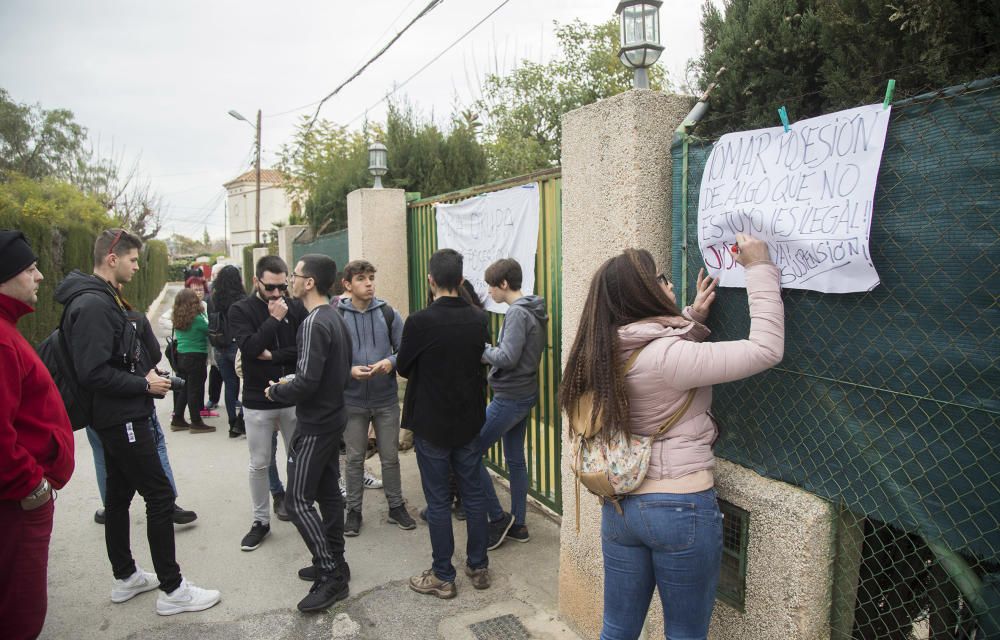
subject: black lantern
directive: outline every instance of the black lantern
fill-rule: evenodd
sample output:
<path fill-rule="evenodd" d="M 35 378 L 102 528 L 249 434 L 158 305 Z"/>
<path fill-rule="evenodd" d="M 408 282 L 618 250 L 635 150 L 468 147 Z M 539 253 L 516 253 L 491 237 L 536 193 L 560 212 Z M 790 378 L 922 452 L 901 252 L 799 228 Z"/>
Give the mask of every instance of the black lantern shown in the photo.
<path fill-rule="evenodd" d="M 387 147 L 378 141 L 369 146 L 369 171 L 374 177 L 374 188 L 378 189 L 382 189 L 381 177 L 387 173 Z"/>
<path fill-rule="evenodd" d="M 619 3 L 615 12 L 621 16 L 620 21 L 621 47 L 619 51 L 619 57 L 623 64 L 635 70 L 634 88 L 649 88 L 648 76 L 646 69 L 657 61 L 664 48 L 660 43 L 659 9 L 662 4 L 662 0 L 626 0 Z"/>

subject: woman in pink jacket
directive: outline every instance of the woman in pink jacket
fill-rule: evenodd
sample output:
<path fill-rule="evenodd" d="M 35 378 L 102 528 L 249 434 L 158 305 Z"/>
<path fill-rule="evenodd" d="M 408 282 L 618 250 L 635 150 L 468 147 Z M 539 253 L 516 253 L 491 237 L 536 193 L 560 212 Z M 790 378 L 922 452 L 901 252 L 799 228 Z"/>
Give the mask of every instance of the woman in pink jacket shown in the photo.
<path fill-rule="evenodd" d="M 714 602 L 722 550 L 722 518 L 714 491 L 712 447 L 718 434 L 710 412 L 713 384 L 734 381 L 763 371 L 777 364 L 783 356 L 784 322 L 778 271 L 764 242 L 739 234 L 737 261 L 745 268 L 751 320 L 749 338 L 741 341 L 703 342 L 710 332 L 703 324 L 715 295 L 715 281 L 699 274 L 696 300 L 681 314 L 668 278 L 658 272 L 648 251 L 630 249 L 604 263 L 594 276 L 560 389 L 561 405 L 569 413 L 584 392 L 593 390 L 594 411 L 606 436 L 621 430 L 651 436 L 686 403 L 690 390 L 695 390 L 688 407 L 675 425 L 653 443 L 648 475 L 640 487 L 620 500 L 621 513 L 608 501 L 602 511 L 602 545 L 604 564 L 604 606 L 602 640 L 633 639 L 639 637 L 655 586 L 659 590 L 664 616 L 665 638 L 688 639 L 706 638 Z M 641 350 L 629 371 L 623 371 L 628 359 L 637 349 Z"/>

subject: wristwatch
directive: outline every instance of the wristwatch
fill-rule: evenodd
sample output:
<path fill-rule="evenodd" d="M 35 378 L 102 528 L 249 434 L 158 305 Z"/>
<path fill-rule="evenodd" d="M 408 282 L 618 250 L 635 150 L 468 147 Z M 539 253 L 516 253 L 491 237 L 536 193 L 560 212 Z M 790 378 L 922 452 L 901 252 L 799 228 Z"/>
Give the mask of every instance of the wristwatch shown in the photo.
<path fill-rule="evenodd" d="M 26 511 L 33 510 L 45 504 L 51 496 L 52 492 L 52 488 L 47 479 L 43 477 L 42 481 L 34 491 L 20 501 L 21 508 Z"/>

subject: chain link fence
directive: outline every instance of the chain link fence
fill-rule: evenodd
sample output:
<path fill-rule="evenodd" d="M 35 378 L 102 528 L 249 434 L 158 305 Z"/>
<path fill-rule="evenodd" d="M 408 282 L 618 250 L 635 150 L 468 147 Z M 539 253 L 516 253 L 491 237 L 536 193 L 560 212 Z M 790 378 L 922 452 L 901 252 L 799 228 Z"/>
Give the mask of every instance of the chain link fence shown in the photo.
<path fill-rule="evenodd" d="M 870 293 L 832 295 L 792 289 L 782 292 L 786 314 L 785 360 L 775 369 L 739 382 L 716 386 L 714 408 L 723 430 L 716 454 L 768 477 L 801 487 L 835 504 L 838 510 L 831 627 L 834 639 L 1000 638 L 1000 340 L 1000 263 L 1000 78 L 992 78 L 894 103 L 877 185 L 869 246 L 882 283 Z M 674 145 L 674 276 L 689 301 L 694 294 L 693 274 L 703 265 L 696 238 L 699 185 L 712 142 L 689 139 Z M 719 292 L 710 323 L 715 340 L 742 339 L 749 331 L 746 291 L 727 288 Z"/>

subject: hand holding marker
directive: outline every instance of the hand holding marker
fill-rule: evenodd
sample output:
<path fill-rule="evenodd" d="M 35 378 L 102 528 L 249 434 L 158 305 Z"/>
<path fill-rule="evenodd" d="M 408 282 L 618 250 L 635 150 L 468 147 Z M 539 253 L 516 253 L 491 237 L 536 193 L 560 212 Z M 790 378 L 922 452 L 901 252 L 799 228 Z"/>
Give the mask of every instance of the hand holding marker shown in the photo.
<path fill-rule="evenodd" d="M 740 232 L 736 237 L 736 243 L 731 247 L 731 251 L 736 255 L 735 259 L 741 266 L 745 267 L 758 262 L 771 262 L 768 245 L 764 241 L 753 238 Z"/>

